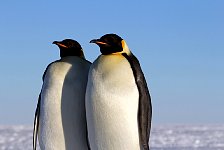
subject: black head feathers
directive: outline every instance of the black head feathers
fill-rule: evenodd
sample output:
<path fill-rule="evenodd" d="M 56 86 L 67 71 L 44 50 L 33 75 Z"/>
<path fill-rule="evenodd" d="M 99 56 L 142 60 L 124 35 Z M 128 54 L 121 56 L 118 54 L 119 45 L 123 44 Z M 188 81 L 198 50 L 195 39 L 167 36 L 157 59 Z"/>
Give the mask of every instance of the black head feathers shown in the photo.
<path fill-rule="evenodd" d="M 72 56 L 78 56 L 84 58 L 84 54 L 81 46 L 78 42 L 72 39 L 66 39 L 62 41 L 54 41 L 53 44 L 56 44 L 60 49 L 60 55 L 61 57 Z"/>
<path fill-rule="evenodd" d="M 101 53 L 104 55 L 110 54 L 112 53 L 121 52 L 123 51 L 122 42 L 123 39 L 119 36 L 115 34 L 107 34 L 103 36 L 99 39 L 95 39 L 90 41 L 90 43 L 96 43 L 100 48 Z"/>

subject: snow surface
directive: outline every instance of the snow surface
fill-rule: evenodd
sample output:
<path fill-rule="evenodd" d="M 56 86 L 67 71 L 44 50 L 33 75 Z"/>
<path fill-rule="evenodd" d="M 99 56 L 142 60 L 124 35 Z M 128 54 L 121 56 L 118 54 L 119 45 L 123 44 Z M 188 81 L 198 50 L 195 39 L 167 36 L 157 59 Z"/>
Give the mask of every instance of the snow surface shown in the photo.
<path fill-rule="evenodd" d="M 224 125 L 154 125 L 152 129 L 151 136 L 150 140 L 151 150 L 224 150 Z M 0 150 L 32 150 L 32 126 L 6 126 L 0 125 Z"/>

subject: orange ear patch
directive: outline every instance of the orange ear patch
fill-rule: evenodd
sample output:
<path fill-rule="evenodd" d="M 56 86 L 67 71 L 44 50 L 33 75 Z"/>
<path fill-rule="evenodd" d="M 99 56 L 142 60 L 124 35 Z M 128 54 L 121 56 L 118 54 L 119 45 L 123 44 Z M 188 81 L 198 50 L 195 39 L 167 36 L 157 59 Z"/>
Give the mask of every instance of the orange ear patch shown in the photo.
<path fill-rule="evenodd" d="M 123 48 L 124 48 L 126 44 L 124 40 L 121 41 L 122 47 Z"/>
<path fill-rule="evenodd" d="M 121 42 L 123 50 L 122 53 L 124 52 L 128 55 L 130 55 L 131 52 L 130 51 L 125 41 L 126 40 L 122 40 Z"/>

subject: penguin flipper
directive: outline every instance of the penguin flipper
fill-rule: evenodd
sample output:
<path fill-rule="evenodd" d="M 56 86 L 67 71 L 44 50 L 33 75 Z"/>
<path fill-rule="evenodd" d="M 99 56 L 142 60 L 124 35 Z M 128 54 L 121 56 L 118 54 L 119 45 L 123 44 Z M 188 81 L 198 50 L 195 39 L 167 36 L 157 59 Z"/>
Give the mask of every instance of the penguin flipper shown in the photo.
<path fill-rule="evenodd" d="M 34 123 L 33 134 L 33 150 L 36 150 L 37 144 L 37 138 L 39 126 L 39 122 L 40 110 L 41 94 L 40 92 L 38 99 L 37 107 L 35 113 Z M 42 77 L 43 82 L 44 81 L 47 71 L 51 64 L 52 65 L 54 63 L 59 61 L 58 59 L 57 61 L 51 62 L 46 68 Z"/>
<path fill-rule="evenodd" d="M 135 77 L 135 81 L 137 85 L 139 93 L 139 98 L 138 115 L 138 119 L 139 135 L 141 147 L 144 149 L 142 150 L 149 150 L 149 139 L 151 127 L 152 111 L 152 107 L 150 94 L 147 85 L 146 80 L 142 71 L 140 64 L 138 60 L 132 53 L 128 55 L 126 53 L 122 53 L 122 54 L 129 62 L 133 71 L 134 77 Z"/>
<path fill-rule="evenodd" d="M 37 107 L 35 113 L 34 123 L 33 134 L 33 150 L 36 150 L 37 144 L 37 138 L 39 125 L 39 121 L 40 109 L 40 95 L 42 94 L 39 94 L 38 102 Z"/>
<path fill-rule="evenodd" d="M 140 137 L 142 144 L 143 150 L 149 150 L 149 139 L 151 127 L 152 109 L 151 102 L 151 98 L 147 87 L 147 83 L 146 82 L 143 73 L 142 76 L 137 82 L 139 90 L 139 98 L 138 115 L 138 119 L 139 129 Z"/>

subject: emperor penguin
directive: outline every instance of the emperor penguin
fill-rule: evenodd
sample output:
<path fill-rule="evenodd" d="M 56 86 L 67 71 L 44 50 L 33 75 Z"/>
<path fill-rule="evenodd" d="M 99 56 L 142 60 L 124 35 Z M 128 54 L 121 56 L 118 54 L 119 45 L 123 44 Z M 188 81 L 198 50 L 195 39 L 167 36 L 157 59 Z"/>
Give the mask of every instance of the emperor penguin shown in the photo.
<path fill-rule="evenodd" d="M 66 39 L 62 41 L 54 41 L 53 44 L 55 44 L 59 47 L 60 51 L 60 55 L 61 59 L 53 62 L 48 65 L 43 75 L 43 83 L 41 91 L 39 95 L 38 102 L 35 114 L 34 124 L 33 139 L 33 149 L 35 150 L 37 146 L 37 137 L 38 135 L 39 145 L 41 150 L 89 150 L 87 135 L 86 117 L 85 106 L 85 95 L 89 68 L 91 63 L 85 59 L 82 47 L 77 41 L 70 39 Z"/>
<path fill-rule="evenodd" d="M 89 143 L 92 150 L 149 150 L 149 139 L 151 127 L 152 109 L 151 100 L 147 84 L 138 59 L 132 54 L 124 40 L 116 34 L 107 34 L 98 39 L 91 40 L 90 43 L 94 43 L 98 45 L 102 54 L 94 61 L 90 68 L 88 78 L 86 93 L 86 109 L 88 133 Z"/>

